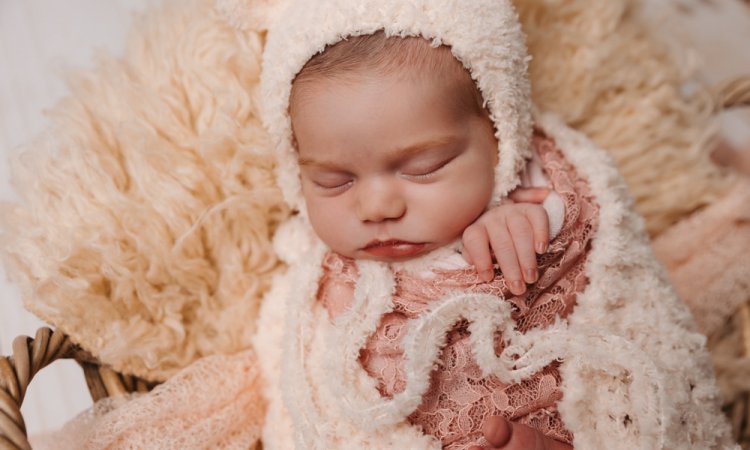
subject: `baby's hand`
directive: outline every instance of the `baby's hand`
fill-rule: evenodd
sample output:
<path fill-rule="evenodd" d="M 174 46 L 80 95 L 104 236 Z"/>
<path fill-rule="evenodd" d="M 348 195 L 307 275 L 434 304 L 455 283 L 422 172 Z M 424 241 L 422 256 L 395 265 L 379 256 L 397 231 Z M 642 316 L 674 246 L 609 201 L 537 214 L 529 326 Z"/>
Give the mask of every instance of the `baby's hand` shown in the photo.
<path fill-rule="evenodd" d="M 484 427 L 484 437 L 492 447 L 485 447 L 473 446 L 468 450 L 574 450 L 571 445 L 555 440 L 545 435 L 539 431 L 525 425 L 512 423 L 501 417 L 497 416 L 493 416 L 486 421 Z"/>
<path fill-rule="evenodd" d="M 482 281 L 491 281 L 494 276 L 492 257 L 493 252 L 512 294 L 521 296 L 526 290 L 526 283 L 534 283 L 538 277 L 535 252 L 541 254 L 546 251 L 549 241 L 549 217 L 541 204 L 549 193 L 549 189 L 539 188 L 519 188 L 509 195 L 510 202 L 499 205 L 487 211 L 465 230 L 462 238 L 464 258 L 476 267 Z"/>

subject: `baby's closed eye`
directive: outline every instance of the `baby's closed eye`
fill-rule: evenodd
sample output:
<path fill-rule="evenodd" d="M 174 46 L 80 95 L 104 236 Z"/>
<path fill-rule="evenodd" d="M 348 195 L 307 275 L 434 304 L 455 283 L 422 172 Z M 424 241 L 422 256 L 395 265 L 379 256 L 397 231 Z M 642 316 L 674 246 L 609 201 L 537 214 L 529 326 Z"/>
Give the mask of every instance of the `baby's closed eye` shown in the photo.
<path fill-rule="evenodd" d="M 439 155 L 442 157 L 430 157 L 420 158 L 410 161 L 401 168 L 400 171 L 403 175 L 410 177 L 421 177 L 428 176 L 438 171 L 447 165 L 456 158 L 457 155 L 448 155 L 450 156 Z"/>
<path fill-rule="evenodd" d="M 338 189 L 346 187 L 354 181 L 354 177 L 350 174 L 338 171 L 312 171 L 307 173 L 303 172 L 303 174 L 314 186 L 324 189 Z"/>

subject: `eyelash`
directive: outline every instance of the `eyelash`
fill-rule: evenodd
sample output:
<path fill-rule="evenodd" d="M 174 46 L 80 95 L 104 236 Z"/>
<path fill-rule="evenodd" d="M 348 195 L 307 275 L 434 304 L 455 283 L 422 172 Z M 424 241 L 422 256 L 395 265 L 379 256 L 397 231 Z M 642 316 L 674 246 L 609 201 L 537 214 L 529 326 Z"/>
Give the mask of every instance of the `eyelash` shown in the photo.
<path fill-rule="evenodd" d="M 455 158 L 451 158 L 441 163 L 435 168 L 426 173 L 418 174 L 408 174 L 404 173 L 403 175 L 411 179 L 424 180 L 428 179 L 433 176 L 439 171 L 441 170 Z M 347 181 L 347 182 L 337 186 L 325 186 L 314 181 L 313 180 L 313 184 L 317 187 L 324 190 L 329 191 L 343 190 L 345 188 L 350 186 L 355 181 L 351 180 Z"/>
<path fill-rule="evenodd" d="M 347 187 L 353 183 L 353 180 L 352 180 L 347 181 L 347 182 L 337 186 L 325 186 L 316 182 L 312 182 L 318 187 L 322 189 L 330 191 L 335 190 L 342 189 L 345 187 Z"/>
<path fill-rule="evenodd" d="M 418 179 L 427 179 L 435 175 L 435 173 L 439 171 L 444 168 L 447 164 L 451 162 L 454 158 L 450 158 L 440 164 L 435 168 L 426 173 L 418 174 L 403 174 L 409 178 Z"/>

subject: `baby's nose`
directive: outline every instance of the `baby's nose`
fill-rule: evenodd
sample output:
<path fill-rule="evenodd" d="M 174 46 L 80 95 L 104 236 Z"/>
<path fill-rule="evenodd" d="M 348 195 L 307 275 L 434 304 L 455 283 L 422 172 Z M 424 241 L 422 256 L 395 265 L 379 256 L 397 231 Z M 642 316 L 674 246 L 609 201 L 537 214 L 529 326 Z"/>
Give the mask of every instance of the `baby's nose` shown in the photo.
<path fill-rule="evenodd" d="M 406 211 L 406 204 L 398 188 L 395 183 L 391 183 L 386 180 L 368 180 L 359 184 L 357 195 L 357 215 L 359 219 L 364 222 L 380 222 L 386 220 L 393 220 L 401 218 Z"/>

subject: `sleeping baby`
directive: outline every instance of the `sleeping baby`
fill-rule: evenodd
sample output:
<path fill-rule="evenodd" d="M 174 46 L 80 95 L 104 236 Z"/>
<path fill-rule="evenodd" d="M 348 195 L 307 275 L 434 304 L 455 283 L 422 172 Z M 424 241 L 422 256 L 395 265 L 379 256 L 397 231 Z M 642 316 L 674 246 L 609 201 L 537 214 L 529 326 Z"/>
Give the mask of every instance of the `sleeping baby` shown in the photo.
<path fill-rule="evenodd" d="M 269 32 L 261 81 L 264 123 L 276 145 L 279 183 L 288 204 L 299 212 L 275 236 L 276 250 L 290 266 L 264 302 L 255 343 L 263 370 L 269 407 L 263 437 L 264 448 L 436 448 L 465 449 L 474 447 L 527 448 L 722 448 L 728 429 L 717 408 L 715 386 L 701 336 L 693 332 L 689 314 L 677 300 L 649 252 L 640 221 L 631 213 L 622 182 L 605 155 L 551 116 L 533 115 L 527 71 L 528 59 L 516 15 L 508 2 L 492 0 L 470 2 L 373 0 L 328 0 L 312 2 L 292 1 Z"/>

